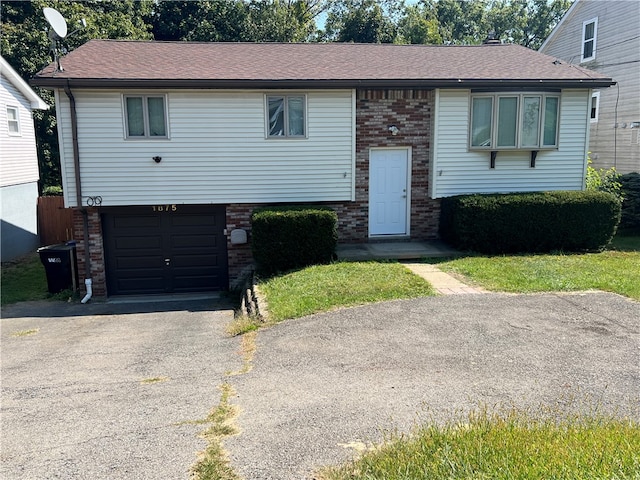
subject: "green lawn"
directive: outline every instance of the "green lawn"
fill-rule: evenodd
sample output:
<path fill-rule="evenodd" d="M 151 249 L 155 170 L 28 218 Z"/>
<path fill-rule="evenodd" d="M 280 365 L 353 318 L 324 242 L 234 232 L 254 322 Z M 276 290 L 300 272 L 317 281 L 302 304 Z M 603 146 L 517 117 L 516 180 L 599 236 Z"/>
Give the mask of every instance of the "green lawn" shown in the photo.
<path fill-rule="evenodd" d="M 384 262 L 341 262 L 333 264 L 313 266 L 289 273 L 260 281 L 259 288 L 265 295 L 268 303 L 270 320 L 277 321 L 289 318 L 295 318 L 314 313 L 338 308 L 388 300 L 410 298 L 433 295 L 434 291 L 427 282 L 398 263 Z"/>
<path fill-rule="evenodd" d="M 22 301 L 37 300 L 45 299 L 49 296 L 45 272 L 38 254 L 34 253 L 14 263 L 3 264 L 1 269 L 0 300 L 1 305 L 5 305 Z"/>
<path fill-rule="evenodd" d="M 439 262 L 438 267 L 445 271 L 462 275 L 469 281 L 490 290 L 519 293 L 559 291 L 575 291 L 595 289 L 617 293 L 640 301 L 640 236 L 618 236 L 614 241 L 610 249 L 600 253 L 578 254 L 565 254 L 482 256 L 472 256 Z"/>
<path fill-rule="evenodd" d="M 477 412 L 460 421 L 453 421 L 443 426 L 429 425 L 418 428 L 412 435 L 393 438 L 381 446 L 342 466 L 323 469 L 317 478 L 324 480 L 371 480 L 375 479 L 412 480 L 424 479 L 443 480 L 489 479 L 494 480 L 531 479 L 597 479 L 638 480 L 640 470 L 640 424 L 636 421 L 603 416 L 567 416 L 559 419 L 553 415 L 513 411 L 499 413 Z"/>

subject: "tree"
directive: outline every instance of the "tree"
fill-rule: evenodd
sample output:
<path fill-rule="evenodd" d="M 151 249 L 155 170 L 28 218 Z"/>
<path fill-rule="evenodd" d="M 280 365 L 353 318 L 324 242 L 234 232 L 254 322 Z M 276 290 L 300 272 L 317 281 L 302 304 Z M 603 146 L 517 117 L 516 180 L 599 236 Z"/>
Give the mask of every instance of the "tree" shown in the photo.
<path fill-rule="evenodd" d="M 0 40 L 0 46 L 3 56 L 26 81 L 51 62 L 50 49 L 50 41 L 47 36 L 48 25 L 42 12 L 42 7 L 54 7 L 67 19 L 70 34 L 79 26 L 78 21 L 82 18 L 86 19 L 87 26 L 63 41 L 64 51 L 73 49 L 92 38 L 110 38 L 147 39 L 151 38 L 149 27 L 146 22 L 152 5 L 151 1 L 116 0 L 104 2 L 98 0 L 69 2 L 56 0 L 34 0 L 30 2 L 14 1 L 2 1 L 2 30 Z M 41 188 L 61 185 L 61 177 L 54 102 L 52 93 L 46 90 L 36 88 L 37 93 L 53 108 L 45 111 L 35 110 L 34 116 Z"/>
<path fill-rule="evenodd" d="M 392 0 L 388 0 L 380 2 L 373 0 L 340 0 L 332 2 L 327 18 L 325 35 L 325 39 L 331 41 L 365 43 L 392 43 L 396 40 L 397 32 L 397 27 L 392 14 L 397 12 L 400 4 Z"/>
<path fill-rule="evenodd" d="M 241 0 L 177 1 L 165 0 L 158 3 L 152 16 L 153 32 L 155 40 L 188 41 L 262 41 L 296 42 L 309 40 L 315 32 L 315 17 L 324 9 L 322 0 L 272 0 L 268 1 L 258 0 L 245 1 Z"/>

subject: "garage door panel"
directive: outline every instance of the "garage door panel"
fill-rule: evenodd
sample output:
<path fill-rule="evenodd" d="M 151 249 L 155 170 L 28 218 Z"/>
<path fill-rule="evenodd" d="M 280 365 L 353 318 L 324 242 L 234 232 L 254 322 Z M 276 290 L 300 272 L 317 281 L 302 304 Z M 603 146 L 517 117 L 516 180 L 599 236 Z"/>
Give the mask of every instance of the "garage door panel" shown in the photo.
<path fill-rule="evenodd" d="M 115 260 L 118 270 L 124 272 L 132 270 L 147 269 L 156 269 L 161 271 L 164 264 L 162 258 L 157 255 L 153 256 L 136 256 L 132 257 L 126 256 L 118 256 Z"/>
<path fill-rule="evenodd" d="M 193 248 L 204 249 L 214 251 L 218 248 L 216 236 L 212 234 L 210 235 L 190 235 L 182 233 L 178 235 L 172 235 L 170 240 L 172 247 L 177 249 L 186 248 Z"/>
<path fill-rule="evenodd" d="M 159 228 L 161 219 L 157 216 L 121 216 L 113 217 L 113 226 L 119 230 L 130 229 L 134 229 L 139 230 L 141 227 L 146 228 Z"/>
<path fill-rule="evenodd" d="M 123 251 L 128 250 L 132 253 L 139 254 L 147 250 L 154 250 L 157 252 L 161 250 L 162 246 L 162 238 L 159 236 L 119 236 L 115 238 L 115 246 L 120 253 L 123 253 Z"/>
<path fill-rule="evenodd" d="M 223 268 L 223 263 L 221 260 L 219 255 L 213 254 L 195 254 L 191 255 L 174 255 L 171 260 L 172 265 L 175 269 L 176 275 L 180 267 L 200 267 L 204 269 L 209 268 Z"/>
<path fill-rule="evenodd" d="M 147 294 L 162 293 L 163 291 L 165 281 L 163 277 L 135 277 L 131 278 L 127 278 L 119 279 L 117 287 L 120 292 L 125 292 L 128 294 Z"/>
<path fill-rule="evenodd" d="M 217 206 L 190 206 L 178 205 L 176 209 L 159 211 L 150 207 L 129 207 L 105 209 L 103 216 L 103 228 L 107 273 L 108 294 L 161 293 L 220 290 L 228 287 L 226 240 L 224 233 L 225 219 L 225 208 Z"/>

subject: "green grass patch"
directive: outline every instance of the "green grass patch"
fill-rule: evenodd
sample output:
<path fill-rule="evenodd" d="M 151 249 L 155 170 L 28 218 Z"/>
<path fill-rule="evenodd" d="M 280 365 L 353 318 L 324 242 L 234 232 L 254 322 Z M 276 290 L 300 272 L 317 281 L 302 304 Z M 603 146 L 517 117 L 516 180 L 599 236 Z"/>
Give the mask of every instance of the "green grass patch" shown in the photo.
<path fill-rule="evenodd" d="M 44 300 L 44 299 L 61 301 L 76 300 L 79 298 L 79 293 L 68 289 L 55 294 L 49 294 L 46 276 L 44 268 L 37 253 L 33 253 L 14 261 L 2 264 L 1 272 L 0 295 L 0 304 L 4 306 L 10 304 L 27 301 Z"/>
<path fill-rule="evenodd" d="M 22 337 L 34 335 L 38 333 L 39 332 L 39 328 L 35 328 L 33 329 L 15 331 L 10 334 L 13 337 Z"/>
<path fill-rule="evenodd" d="M 521 293 L 560 291 L 578 291 L 595 289 L 617 293 L 640 301 L 640 236 L 617 236 L 609 250 L 600 253 L 578 254 L 567 254 L 484 256 L 472 256 L 439 262 L 438 267 L 447 272 L 455 273 L 465 276 L 472 282 L 490 290 Z"/>
<path fill-rule="evenodd" d="M 49 298 L 48 288 L 46 279 L 46 275 L 38 254 L 34 253 L 13 262 L 2 264 L 1 275 L 0 304 L 5 305 L 24 301 L 39 300 Z"/>
<path fill-rule="evenodd" d="M 267 279 L 260 280 L 259 287 L 266 297 L 270 321 L 278 321 L 290 318 L 296 318 L 341 307 L 352 306 L 381 301 L 411 298 L 434 295 L 434 291 L 428 282 L 411 272 L 401 264 L 388 262 L 340 262 L 328 265 L 317 265 Z"/>
<path fill-rule="evenodd" d="M 200 434 L 207 442 L 207 447 L 199 454 L 197 463 L 191 469 L 191 477 L 195 480 L 241 480 L 230 465 L 227 455 L 222 445 L 222 439 L 227 436 L 237 434 L 238 430 L 234 423 L 236 417 L 238 413 L 238 407 L 230 403 L 230 397 L 236 394 L 233 388 L 229 383 L 225 383 L 219 388 L 222 392 L 220 402 L 210 413 L 204 423 L 208 427 Z"/>
<path fill-rule="evenodd" d="M 566 415 L 560 418 L 545 412 L 525 412 L 513 409 L 493 414 L 485 410 L 472 413 L 467 418 L 442 425 L 429 425 L 418 428 L 409 436 L 395 436 L 376 449 L 345 465 L 323 469 L 318 478 L 323 480 L 418 479 L 446 480 L 479 479 L 503 480 L 520 479 L 638 479 L 640 470 L 640 425 L 637 421 L 601 415 Z"/>

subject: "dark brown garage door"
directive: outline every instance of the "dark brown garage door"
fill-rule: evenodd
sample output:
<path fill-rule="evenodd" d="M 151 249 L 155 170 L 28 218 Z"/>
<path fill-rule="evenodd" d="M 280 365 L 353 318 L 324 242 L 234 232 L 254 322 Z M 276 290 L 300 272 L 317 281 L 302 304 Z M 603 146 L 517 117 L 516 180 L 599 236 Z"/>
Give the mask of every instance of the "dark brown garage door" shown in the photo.
<path fill-rule="evenodd" d="M 225 222 L 225 208 L 217 206 L 171 205 L 134 207 L 105 209 L 102 217 L 108 294 L 137 294 L 199 292 L 226 289 L 228 284 L 226 241 L 224 234 Z"/>

